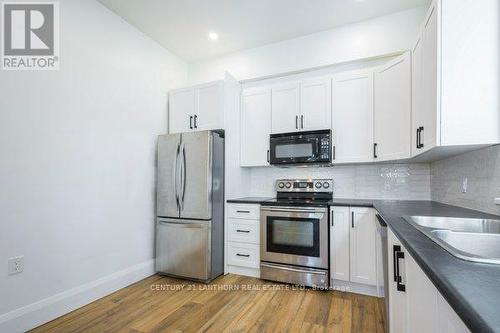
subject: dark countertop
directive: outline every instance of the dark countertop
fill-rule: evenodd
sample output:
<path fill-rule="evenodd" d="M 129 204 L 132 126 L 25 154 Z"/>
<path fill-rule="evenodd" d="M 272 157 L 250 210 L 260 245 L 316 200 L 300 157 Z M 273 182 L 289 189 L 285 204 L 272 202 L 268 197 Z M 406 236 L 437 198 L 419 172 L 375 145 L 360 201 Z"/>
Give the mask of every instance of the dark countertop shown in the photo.
<path fill-rule="evenodd" d="M 253 204 L 259 204 L 263 202 L 264 201 L 272 199 L 273 198 L 267 197 L 246 197 L 242 198 L 239 198 L 227 200 L 227 203 L 234 203 Z"/>
<path fill-rule="evenodd" d="M 500 265 L 476 263 L 462 260 L 454 257 L 404 220 L 402 216 L 419 215 L 500 219 L 498 216 L 458 207 L 430 201 L 394 201 L 335 199 L 330 204 L 336 206 L 342 205 L 374 207 L 436 287 L 472 332 L 500 332 Z"/>

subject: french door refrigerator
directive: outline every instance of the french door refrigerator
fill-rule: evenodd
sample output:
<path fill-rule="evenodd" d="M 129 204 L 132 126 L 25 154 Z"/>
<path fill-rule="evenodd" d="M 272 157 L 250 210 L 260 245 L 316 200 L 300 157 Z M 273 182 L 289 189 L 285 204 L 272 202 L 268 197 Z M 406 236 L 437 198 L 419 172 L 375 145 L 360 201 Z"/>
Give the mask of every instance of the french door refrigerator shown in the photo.
<path fill-rule="evenodd" d="M 156 242 L 156 271 L 163 274 L 208 282 L 223 273 L 224 238 L 223 240 L 224 201 L 224 131 L 202 131 L 198 132 L 166 135 L 159 136 L 158 141 Z"/>

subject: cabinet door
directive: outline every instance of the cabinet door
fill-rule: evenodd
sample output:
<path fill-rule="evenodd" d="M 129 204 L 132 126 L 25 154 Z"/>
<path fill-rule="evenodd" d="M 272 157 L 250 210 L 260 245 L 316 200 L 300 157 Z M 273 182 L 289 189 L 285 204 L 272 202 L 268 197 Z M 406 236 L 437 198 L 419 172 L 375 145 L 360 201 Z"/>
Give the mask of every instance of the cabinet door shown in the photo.
<path fill-rule="evenodd" d="M 240 154 L 241 166 L 264 166 L 268 164 L 269 137 L 271 129 L 271 90 L 267 88 L 253 88 L 242 91 L 241 112 L 241 147 Z"/>
<path fill-rule="evenodd" d="M 298 131 L 300 126 L 299 121 L 299 109 L 300 105 L 299 100 L 299 83 L 291 83 L 289 84 L 283 85 L 272 88 L 272 133 L 282 133 Z"/>
<path fill-rule="evenodd" d="M 195 113 L 195 93 L 194 88 L 185 88 L 171 91 L 169 94 L 169 133 L 171 134 L 191 131 L 193 126 L 192 119 Z"/>
<path fill-rule="evenodd" d="M 422 66 L 422 102 L 423 130 L 421 136 L 421 140 L 423 144 L 421 151 L 426 151 L 437 145 L 437 122 L 439 109 L 438 108 L 438 53 L 437 10 L 434 4 L 428 16 L 423 31 Z"/>
<path fill-rule="evenodd" d="M 423 70 L 422 55 L 422 35 L 420 35 L 412 49 L 412 88 L 412 109 L 411 113 L 412 123 L 411 137 L 412 157 L 417 155 L 422 151 L 418 143 L 419 128 L 424 126 L 423 103 L 423 97 L 422 74 Z"/>
<path fill-rule="evenodd" d="M 395 271 L 397 257 L 395 255 L 394 246 L 399 246 L 399 249 L 404 253 L 405 257 L 408 253 L 391 230 L 388 227 L 388 281 L 389 285 L 387 289 L 388 290 L 389 304 L 389 332 L 406 333 L 407 331 L 407 299 L 406 291 L 398 290 L 395 280 L 396 276 Z M 406 259 L 399 259 L 399 274 L 402 279 L 402 283 L 406 283 Z"/>
<path fill-rule="evenodd" d="M 374 153 L 377 161 L 392 160 L 399 159 L 410 158 L 411 154 L 411 64 L 410 53 L 406 54 L 394 60 L 375 71 L 374 78 L 374 139 L 376 146 Z"/>
<path fill-rule="evenodd" d="M 331 129 L 331 79 L 322 79 L 319 79 L 303 81 L 300 85 L 300 113 L 299 126 L 300 130 L 311 131 L 309 130 Z"/>
<path fill-rule="evenodd" d="M 442 295 L 438 293 L 437 299 L 438 315 L 438 319 L 437 332 L 442 333 L 470 333 L 470 331 L 447 302 Z"/>
<path fill-rule="evenodd" d="M 330 259 L 331 279 L 349 281 L 350 279 L 349 264 L 349 244 L 350 212 L 349 207 L 331 207 L 330 235 Z"/>
<path fill-rule="evenodd" d="M 407 253 L 405 253 L 407 285 L 408 287 L 406 291 L 407 295 L 408 330 L 411 333 L 418 333 L 425 332 L 427 333 L 438 332 L 437 327 L 438 316 L 437 301 L 438 292 L 432 283 L 411 256 Z"/>
<path fill-rule="evenodd" d="M 334 151 L 333 160 L 338 163 L 365 162 L 372 161 L 373 153 L 372 147 L 373 141 L 373 73 L 361 72 L 337 75 L 333 78 L 332 114 L 332 131 Z"/>
<path fill-rule="evenodd" d="M 223 128 L 223 89 L 224 91 L 223 82 L 218 81 L 197 86 L 195 89 L 195 114 L 194 124 L 195 130 L 199 131 L 217 129 Z"/>
<path fill-rule="evenodd" d="M 373 209 L 369 208 L 359 208 L 351 207 L 350 212 L 351 212 L 350 245 L 350 281 L 370 285 L 376 285 L 376 223 Z"/>

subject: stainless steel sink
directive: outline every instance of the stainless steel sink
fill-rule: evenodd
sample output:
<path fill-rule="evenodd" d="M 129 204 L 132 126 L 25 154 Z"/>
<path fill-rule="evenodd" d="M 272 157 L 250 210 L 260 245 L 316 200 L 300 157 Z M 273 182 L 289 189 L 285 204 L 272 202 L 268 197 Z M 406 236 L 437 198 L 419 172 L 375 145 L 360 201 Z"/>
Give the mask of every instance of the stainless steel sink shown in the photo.
<path fill-rule="evenodd" d="M 455 256 L 465 260 L 486 263 L 500 264 L 500 220 L 443 217 L 425 216 L 408 216 L 403 218 L 436 243 Z"/>

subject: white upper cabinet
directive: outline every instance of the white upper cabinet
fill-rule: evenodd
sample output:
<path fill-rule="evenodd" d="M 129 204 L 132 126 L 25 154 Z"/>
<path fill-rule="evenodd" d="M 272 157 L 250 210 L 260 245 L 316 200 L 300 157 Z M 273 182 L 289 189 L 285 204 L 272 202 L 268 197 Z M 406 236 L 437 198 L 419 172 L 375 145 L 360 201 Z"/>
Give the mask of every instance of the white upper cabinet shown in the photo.
<path fill-rule="evenodd" d="M 224 85 L 222 81 L 218 81 L 198 86 L 195 89 L 195 103 L 196 111 L 194 116 L 196 121 L 195 124 L 196 130 L 200 131 L 221 128 L 221 124 L 223 123 L 223 107 Z"/>
<path fill-rule="evenodd" d="M 326 129 L 331 127 L 331 78 L 321 78 L 319 79 L 313 79 L 304 81 L 300 83 L 300 114 L 299 129 L 306 131 Z"/>
<path fill-rule="evenodd" d="M 299 123 L 300 113 L 300 88 L 298 83 L 291 83 L 278 86 L 272 88 L 272 133 L 282 133 L 298 131 L 300 127 Z"/>
<path fill-rule="evenodd" d="M 326 129 L 330 128 L 331 120 L 331 78 L 320 78 L 318 79 L 310 79 L 299 82 L 295 82 L 279 85 L 272 88 L 272 134 L 280 133 Z"/>
<path fill-rule="evenodd" d="M 372 148 L 373 142 L 373 75 L 371 71 L 358 71 L 334 76 L 332 84 L 332 123 L 333 159 L 335 163 L 369 162 L 373 160 L 373 152 Z"/>
<path fill-rule="evenodd" d="M 411 122 L 411 61 L 410 54 L 407 53 L 402 56 L 395 59 L 389 63 L 376 70 L 374 74 L 374 140 L 373 155 L 375 160 L 380 161 L 392 160 L 410 158 L 411 154 L 411 138 L 410 134 Z"/>
<path fill-rule="evenodd" d="M 436 152 L 423 155 L 428 156 L 444 157 L 446 152 L 462 152 L 476 148 L 480 145 L 488 145 L 500 143 L 500 122 L 499 118 L 500 100 L 497 95 L 500 90 L 500 40 L 498 36 L 498 24 L 500 16 L 498 0 L 433 0 L 412 49 L 413 62 L 412 68 L 412 156 L 432 150 Z"/>
<path fill-rule="evenodd" d="M 350 250 L 350 281 L 368 285 L 376 285 L 377 282 L 376 267 L 377 260 L 376 255 L 376 222 L 373 208 L 351 207 Z"/>
<path fill-rule="evenodd" d="M 245 167 L 256 166 L 264 166 L 268 165 L 269 137 L 271 130 L 271 88 L 249 88 L 242 91 L 241 104 L 241 139 L 240 164 Z"/>
<path fill-rule="evenodd" d="M 169 128 L 171 134 L 185 132 L 192 130 L 193 124 L 193 116 L 195 113 L 195 92 L 193 88 L 186 88 L 175 90 L 170 92 L 169 97 Z"/>
<path fill-rule="evenodd" d="M 438 59 L 437 30 L 437 12 L 436 8 L 431 8 L 430 15 L 427 17 L 422 35 L 422 39 L 421 70 L 421 97 L 420 110 L 415 110 L 416 113 L 420 112 L 421 123 L 417 125 L 419 129 L 419 149 L 423 152 L 435 147 L 437 143 L 437 134 L 438 100 L 437 89 L 438 91 L 438 77 L 437 73 L 438 69 L 437 65 Z"/>
<path fill-rule="evenodd" d="M 169 134 L 177 133 L 217 129 L 223 129 L 224 115 L 224 81 L 217 81 L 191 87 L 172 90 L 169 94 Z"/>

